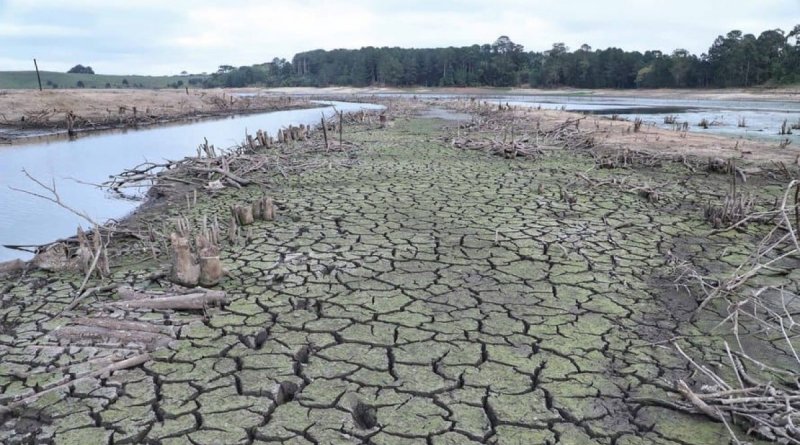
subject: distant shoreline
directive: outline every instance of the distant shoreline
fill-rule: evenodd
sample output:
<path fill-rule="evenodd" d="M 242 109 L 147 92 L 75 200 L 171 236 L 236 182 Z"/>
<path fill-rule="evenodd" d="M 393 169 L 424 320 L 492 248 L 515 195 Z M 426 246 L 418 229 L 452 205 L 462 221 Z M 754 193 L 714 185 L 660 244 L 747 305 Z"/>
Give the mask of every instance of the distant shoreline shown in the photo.
<path fill-rule="evenodd" d="M 446 94 L 469 95 L 521 95 L 599 97 L 634 97 L 688 99 L 749 100 L 770 100 L 775 101 L 800 100 L 800 86 L 769 89 L 765 88 L 690 89 L 588 89 L 566 88 L 545 89 L 525 88 L 454 87 L 411 87 L 407 88 L 385 87 L 354 87 L 341 86 L 337 87 L 296 87 L 264 88 L 259 90 L 270 93 L 291 94 L 351 94 L 355 95 L 372 94 Z"/>
<path fill-rule="evenodd" d="M 800 87 L 788 87 L 771 89 L 757 88 L 701 89 L 576 89 L 572 88 L 550 89 L 465 87 L 430 88 L 424 87 L 404 88 L 382 87 L 284 87 L 278 88 L 192 89 L 58 89 L 41 91 L 35 90 L 0 90 L 0 144 L 8 144 L 44 136 L 67 134 L 66 113 L 71 110 L 78 118 L 73 127 L 75 134 L 123 128 L 143 127 L 192 119 L 217 117 L 289 109 L 307 106 L 306 101 L 310 96 L 360 96 L 397 94 L 426 96 L 431 95 L 496 96 L 540 96 L 588 98 L 636 98 L 690 100 L 767 101 L 800 101 Z M 133 117 L 133 107 L 137 108 L 137 118 Z"/>

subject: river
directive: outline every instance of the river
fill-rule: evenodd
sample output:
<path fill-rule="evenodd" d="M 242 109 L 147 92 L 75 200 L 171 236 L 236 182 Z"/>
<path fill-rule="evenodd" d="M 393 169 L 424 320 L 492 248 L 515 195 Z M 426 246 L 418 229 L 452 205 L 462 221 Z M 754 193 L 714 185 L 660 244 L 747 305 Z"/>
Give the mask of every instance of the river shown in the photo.
<path fill-rule="evenodd" d="M 26 259 L 32 257 L 28 253 L 2 247 L 2 245 L 39 245 L 74 234 L 77 227 L 87 225 L 86 221 L 53 203 L 12 189 L 16 188 L 44 194 L 48 193 L 25 176 L 23 169 L 35 178 L 48 184 L 54 184 L 63 202 L 77 210 L 85 212 L 97 221 L 123 218 L 140 205 L 140 201 L 123 199 L 89 184 L 97 184 L 106 181 L 110 176 L 147 161 L 159 162 L 168 159 L 173 160 L 195 155 L 197 146 L 206 138 L 217 147 L 231 147 L 243 141 L 246 129 L 251 135 L 260 128 L 274 135 L 282 126 L 318 123 L 322 113 L 331 116 L 334 109 L 328 105 L 314 108 L 263 113 L 132 130 L 90 133 L 71 141 L 65 137 L 47 138 L 12 146 L 0 146 L 0 262 L 18 258 Z M 362 103 L 328 102 L 340 111 L 349 112 L 364 109 L 378 109 L 382 106 Z"/>

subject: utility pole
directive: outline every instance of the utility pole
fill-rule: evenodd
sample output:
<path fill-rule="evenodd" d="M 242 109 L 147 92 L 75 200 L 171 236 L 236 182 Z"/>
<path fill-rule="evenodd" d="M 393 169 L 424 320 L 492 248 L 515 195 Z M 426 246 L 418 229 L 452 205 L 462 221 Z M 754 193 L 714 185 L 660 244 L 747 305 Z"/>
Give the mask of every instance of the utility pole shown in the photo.
<path fill-rule="evenodd" d="M 33 59 L 36 71 L 39 88 L 40 91 L 42 91 L 42 85 L 37 62 L 35 58 Z"/>

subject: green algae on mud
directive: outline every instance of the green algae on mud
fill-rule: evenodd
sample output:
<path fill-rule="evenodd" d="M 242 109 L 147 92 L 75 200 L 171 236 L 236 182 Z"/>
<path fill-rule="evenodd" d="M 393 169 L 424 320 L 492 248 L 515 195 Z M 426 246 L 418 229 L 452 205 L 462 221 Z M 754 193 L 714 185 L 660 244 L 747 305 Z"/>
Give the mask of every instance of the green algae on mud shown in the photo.
<path fill-rule="evenodd" d="M 120 371 L 79 391 L 55 393 L 28 406 L 24 416 L 4 417 L 0 437 L 9 443 L 42 442 L 73 443 L 99 438 L 116 443 L 459 443 L 716 444 L 729 440 L 724 425 L 641 401 L 676 399 L 670 382 L 690 375 L 688 364 L 664 345 L 679 337 L 684 350 L 705 362 L 721 361 L 723 336 L 708 335 L 705 327 L 720 320 L 711 312 L 692 323 L 687 316 L 696 304 L 692 297 L 679 295 L 670 282 L 675 257 L 724 272 L 754 243 L 754 232 L 712 235 L 702 218 L 702 203 L 727 185 L 723 176 L 690 176 L 678 165 L 591 173 L 599 178 L 624 174 L 633 183 L 672 181 L 655 203 L 618 188 L 588 188 L 574 175 L 594 166 L 593 159 L 576 152 L 558 151 L 536 160 L 510 160 L 454 149 L 442 140 L 444 120 L 414 118 L 398 120 L 392 128 L 354 131 L 347 138 L 359 145 L 354 163 L 338 163 L 347 153 L 314 153 L 308 159 L 328 164 L 273 181 L 269 192 L 281 206 L 276 221 L 255 223 L 247 243 L 224 247 L 220 256 L 231 274 L 221 284 L 232 303 L 207 313 L 131 312 L 125 315 L 170 323 L 179 333 L 177 342 L 157 352 L 143 368 Z M 2 300 L 0 319 L 7 331 L 0 339 L 0 385 L 5 398 L 29 392 L 40 379 L 57 378 L 46 366 L 77 366 L 91 354 L 77 347 L 47 354 L 27 347 L 59 323 L 48 321 L 68 304 L 82 276 L 36 272 L 14 283 Z M 200 196 L 196 206 L 156 206 L 137 215 L 138 224 L 157 224 L 183 214 L 191 219 L 227 215 L 229 204 L 257 199 L 264 190 L 253 187 Z M 115 281 L 153 287 L 146 277 L 159 266 L 144 253 L 129 249 L 124 266 L 113 269 Z M 357 402 L 376 408 L 377 426 L 361 429 L 350 413 Z M 573 206 L 563 201 L 559 192 L 566 187 L 577 198 Z M 287 381 L 298 389 L 289 397 L 277 393 Z M 47 371 L 34 379 L 21 377 L 31 372 Z M 23 418 L 35 427 L 23 434 Z"/>

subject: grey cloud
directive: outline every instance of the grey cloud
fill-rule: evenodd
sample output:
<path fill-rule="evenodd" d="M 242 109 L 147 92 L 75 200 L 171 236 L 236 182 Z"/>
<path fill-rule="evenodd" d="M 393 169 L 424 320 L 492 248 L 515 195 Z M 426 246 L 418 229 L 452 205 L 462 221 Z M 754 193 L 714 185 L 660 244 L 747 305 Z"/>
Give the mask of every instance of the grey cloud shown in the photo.
<path fill-rule="evenodd" d="M 682 47 L 699 54 L 706 51 L 716 36 L 734 29 L 755 33 L 774 28 L 791 29 L 800 19 L 799 0 L 732 1 L 728 0 L 673 0 L 666 8 L 661 0 L 607 0 L 602 2 L 534 0 L 459 1 L 391 0 L 378 2 L 365 0 L 273 0 L 267 3 L 254 0 L 196 1 L 180 0 L 164 1 L 148 0 L 109 2 L 98 0 L 73 0 L 69 2 L 54 0 L 0 0 L 0 45 L 4 52 L 0 69 L 29 69 L 30 59 L 35 56 L 52 69 L 62 70 L 77 63 L 90 64 L 101 72 L 163 74 L 190 71 L 212 71 L 220 64 L 245 65 L 292 55 L 302 50 L 379 46 L 458 46 L 490 42 L 503 33 L 530 50 L 546 50 L 554 42 L 563 42 L 574 48 L 586 43 L 597 49 L 613 46 L 631 50 L 657 49 L 667 51 Z M 287 16 L 299 25 L 288 27 Z M 297 9 L 303 11 L 300 17 L 291 17 Z"/>

